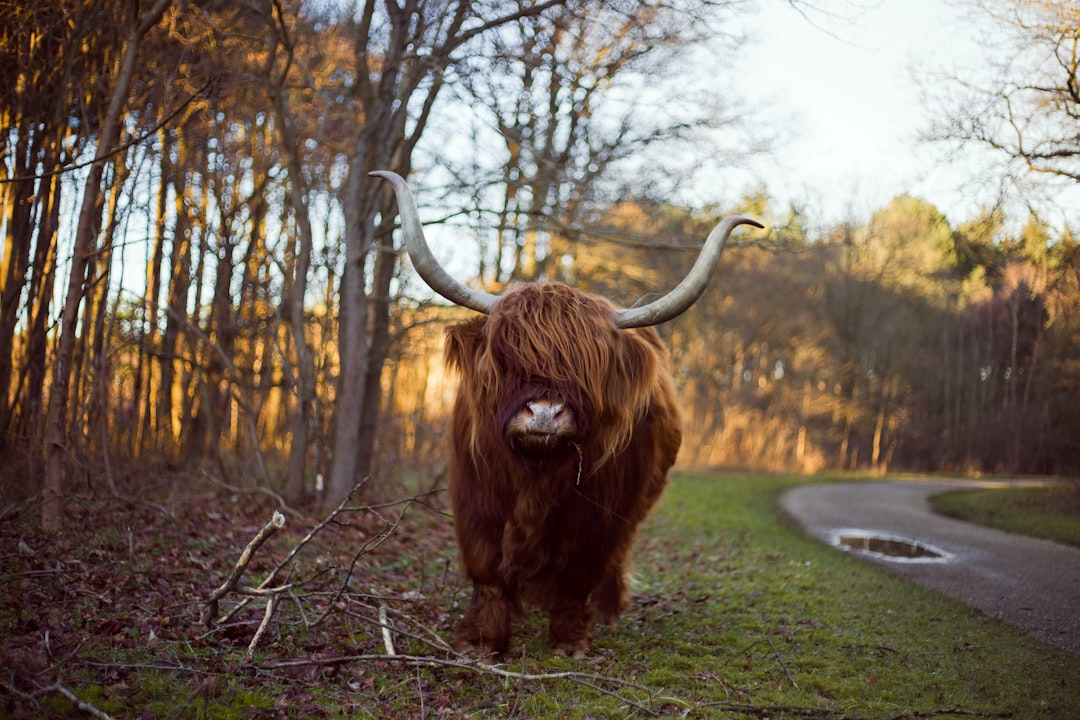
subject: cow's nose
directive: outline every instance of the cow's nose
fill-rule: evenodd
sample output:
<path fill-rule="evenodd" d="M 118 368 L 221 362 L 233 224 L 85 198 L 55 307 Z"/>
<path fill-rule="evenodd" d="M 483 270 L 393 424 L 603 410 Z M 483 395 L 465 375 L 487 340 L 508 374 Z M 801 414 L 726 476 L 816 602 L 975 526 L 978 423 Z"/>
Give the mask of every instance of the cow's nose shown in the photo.
<path fill-rule="evenodd" d="M 554 432 L 558 426 L 565 409 L 565 404 L 544 400 L 531 401 L 526 404 L 528 416 L 528 426 L 530 430 L 538 432 Z"/>

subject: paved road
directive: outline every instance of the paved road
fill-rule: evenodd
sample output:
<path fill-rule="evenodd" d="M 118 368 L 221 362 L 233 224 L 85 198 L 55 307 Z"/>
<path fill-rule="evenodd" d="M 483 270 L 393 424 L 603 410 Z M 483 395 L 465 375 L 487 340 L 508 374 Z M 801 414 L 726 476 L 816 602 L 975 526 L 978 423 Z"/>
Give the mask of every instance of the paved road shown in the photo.
<path fill-rule="evenodd" d="M 999 618 L 1020 628 L 1036 638 L 1080 655 L 1080 549 L 1009 533 L 935 515 L 930 510 L 927 499 L 930 495 L 957 489 L 1000 486 L 1004 483 L 961 481 L 887 481 L 801 486 L 784 493 L 781 506 L 813 536 L 842 548 L 838 537 L 865 534 L 905 540 L 941 551 L 941 558 L 895 560 L 881 555 L 854 550 L 866 558 L 920 584 L 959 599 L 993 617 Z"/>

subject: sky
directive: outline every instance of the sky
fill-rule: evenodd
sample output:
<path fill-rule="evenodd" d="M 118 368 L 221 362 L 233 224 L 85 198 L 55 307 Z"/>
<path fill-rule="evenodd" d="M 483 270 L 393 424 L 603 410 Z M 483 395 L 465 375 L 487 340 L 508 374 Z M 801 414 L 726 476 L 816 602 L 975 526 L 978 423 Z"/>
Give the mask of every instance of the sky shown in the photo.
<path fill-rule="evenodd" d="M 756 160 L 746 172 L 751 181 L 763 183 L 780 208 L 792 200 L 804 202 L 811 217 L 825 223 L 851 218 L 864 218 L 903 191 L 934 203 L 954 225 L 972 217 L 989 198 L 973 190 L 972 175 L 978 168 L 947 161 L 944 148 L 918 142 L 919 133 L 929 122 L 912 67 L 926 67 L 943 70 L 975 64 L 982 52 L 954 4 L 938 0 L 823 0 L 816 5 L 848 16 L 841 19 L 817 12 L 805 17 L 783 0 L 760 0 L 757 13 L 747 18 L 751 41 L 742 49 L 737 88 L 748 102 L 790 125 L 791 135 L 773 156 Z M 1071 193 L 1073 207 L 1080 207 L 1076 191 Z"/>

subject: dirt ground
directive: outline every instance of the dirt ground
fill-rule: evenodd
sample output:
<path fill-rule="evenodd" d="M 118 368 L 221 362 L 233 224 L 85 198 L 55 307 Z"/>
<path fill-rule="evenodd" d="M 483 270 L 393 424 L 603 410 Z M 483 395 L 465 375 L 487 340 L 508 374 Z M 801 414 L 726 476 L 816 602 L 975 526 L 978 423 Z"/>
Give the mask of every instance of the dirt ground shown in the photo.
<path fill-rule="evenodd" d="M 125 669 L 150 664 L 176 672 L 180 679 L 160 692 L 192 696 L 169 698 L 182 718 L 184 706 L 213 691 L 208 684 L 215 673 L 232 671 L 251 643 L 266 612 L 263 598 L 207 629 L 201 617 L 209 597 L 235 566 L 245 547 L 279 508 L 274 499 L 259 491 L 228 489 L 201 476 L 172 476 L 166 485 L 132 499 L 118 499 L 87 492 L 70 498 L 62 532 L 49 536 L 36 529 L 36 506 L 7 504 L 0 525 L 0 717 L 40 717 L 56 687 L 66 682 L 103 687 L 105 695 L 147 692 L 127 686 Z M 296 586 L 280 596 L 281 608 L 256 646 L 284 656 L 322 657 L 386 652 L 378 625 L 381 598 L 393 598 L 395 607 L 407 607 L 410 622 L 432 633 L 445 633 L 451 621 L 446 612 L 462 589 L 452 568 L 453 532 L 433 496 L 420 496 L 407 503 L 380 504 L 377 499 L 360 499 L 325 524 L 275 576 L 270 575 L 324 518 L 286 512 L 285 525 L 256 553 L 240 580 L 243 585 Z M 282 701 L 301 708 L 311 683 L 298 681 L 283 688 Z M 219 620 L 243 598 L 232 592 L 222 599 Z M 305 632 L 280 632 L 279 622 L 312 624 Z M 385 488 L 381 495 L 404 497 L 403 491 Z M 410 521 L 396 524 L 407 504 Z M 294 672 L 299 680 L 310 670 L 299 666 Z"/>

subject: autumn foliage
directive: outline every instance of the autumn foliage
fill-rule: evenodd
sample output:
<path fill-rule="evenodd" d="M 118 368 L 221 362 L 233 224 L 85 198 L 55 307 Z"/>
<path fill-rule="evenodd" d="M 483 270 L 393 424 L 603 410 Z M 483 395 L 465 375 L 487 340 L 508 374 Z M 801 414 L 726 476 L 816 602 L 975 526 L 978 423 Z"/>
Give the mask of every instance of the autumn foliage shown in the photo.
<path fill-rule="evenodd" d="M 962 472 L 1075 473 L 1080 470 L 1080 253 L 1073 229 L 991 207 L 971 218 L 948 218 L 920 199 L 902 195 L 867 217 L 814 226 L 812 208 L 773 208 L 767 196 L 718 197 L 716 208 L 687 212 L 656 196 L 660 175 L 642 180 L 634 160 L 694 138 L 682 131 L 721 121 L 723 107 L 661 127 L 641 126 L 603 101 L 606 88 L 671 89 L 669 59 L 694 37 L 664 3 L 490 2 L 446 4 L 442 15 L 413 17 L 393 3 L 367 2 L 356 16 L 301 3 L 9 3 L 0 7 L 0 191 L 3 264 L 0 270 L 0 446 L 5 496 L 50 499 L 87 488 L 121 494 L 151 462 L 201 470 L 227 482 L 271 487 L 292 504 L 339 499 L 363 476 L 400 468 L 441 482 L 455 382 L 441 367 L 443 328 L 464 316 L 433 301 L 398 258 L 394 200 L 367 172 L 391 169 L 423 187 L 432 223 L 445 222 L 433 242 L 465 277 L 496 291 L 520 279 L 555 278 L 630 306 L 666 290 L 682 276 L 699 240 L 720 215 L 741 211 L 770 223 L 770 231 L 728 251 L 708 292 L 687 315 L 659 328 L 687 422 L 681 464 L 812 471 L 828 468 Z M 723 3 L 700 3 L 700 16 L 720 25 L 734 9 Z M 519 100 L 513 106 L 498 102 L 503 90 Z"/>

